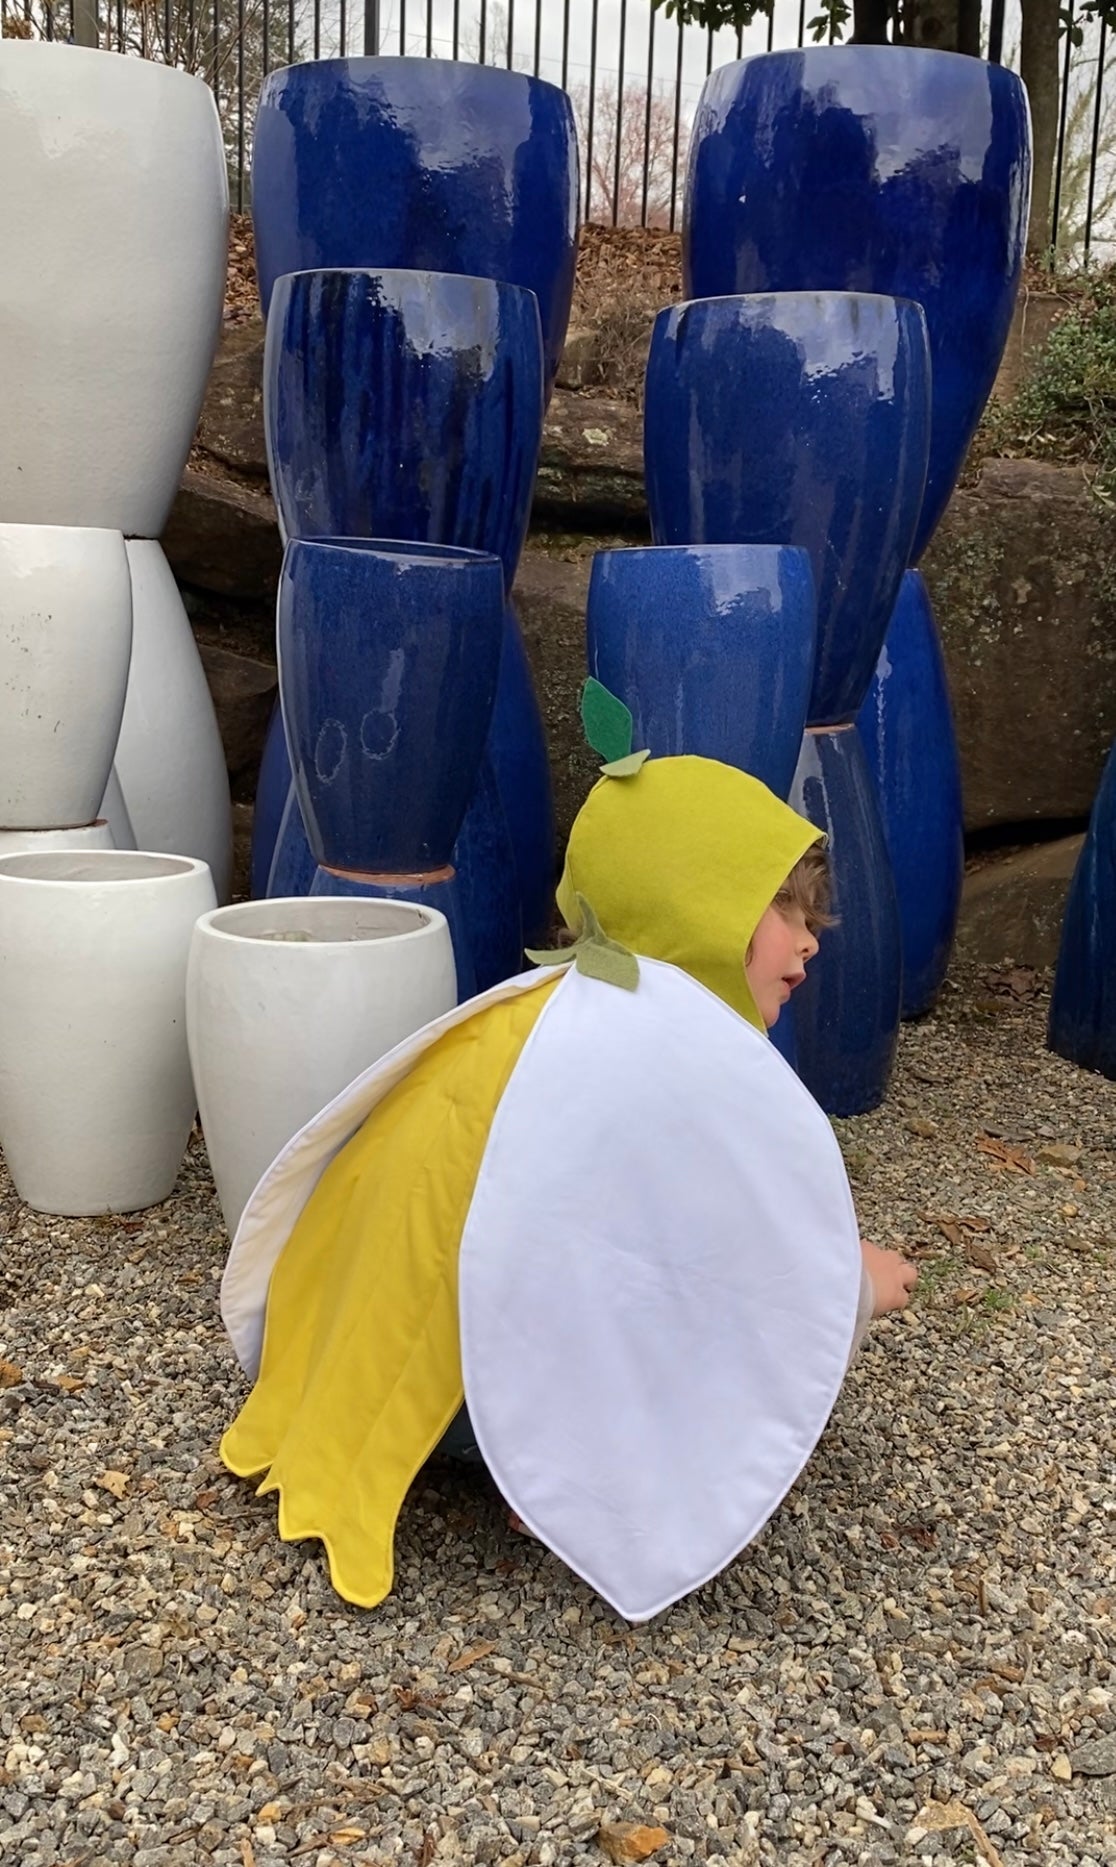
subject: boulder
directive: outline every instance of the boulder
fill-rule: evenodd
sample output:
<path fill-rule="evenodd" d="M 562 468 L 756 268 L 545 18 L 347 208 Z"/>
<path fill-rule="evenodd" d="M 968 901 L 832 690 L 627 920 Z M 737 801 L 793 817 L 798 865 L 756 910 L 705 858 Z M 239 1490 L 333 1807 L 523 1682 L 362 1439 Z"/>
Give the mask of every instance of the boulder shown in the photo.
<path fill-rule="evenodd" d="M 580 693 L 585 674 L 585 615 L 593 549 L 559 541 L 530 538 L 523 554 L 512 597 L 521 622 L 543 713 L 549 747 L 559 844 L 564 847 L 573 819 L 598 773 L 600 759 L 586 746 L 579 716 Z"/>
<path fill-rule="evenodd" d="M 1018 966 L 1039 969 L 1053 968 L 1057 959 L 1067 893 L 1084 838 L 1081 834 L 1018 849 L 994 858 L 965 876 L 958 932 L 958 951 L 963 957 L 995 967 L 1007 959 Z"/>
<path fill-rule="evenodd" d="M 273 602 L 283 553 L 271 494 L 196 468 L 186 469 L 161 542 L 177 580 L 223 596 L 252 601 Z"/>
<path fill-rule="evenodd" d="M 232 785 L 236 788 L 238 781 L 252 792 L 273 707 L 278 693 L 277 666 L 202 640 L 198 650 L 213 701 Z"/>
<path fill-rule="evenodd" d="M 986 461 L 978 481 L 955 494 L 923 567 L 945 649 L 961 755 L 967 829 L 1085 818 L 1090 810 L 1104 761 L 1116 733 L 1116 588 L 1113 581 L 1114 547 L 1111 515 L 1093 495 L 1079 469 L 1022 460 Z"/>
<path fill-rule="evenodd" d="M 643 474 L 643 425 L 640 413 L 631 403 L 555 389 L 544 428 L 532 517 L 535 529 L 558 524 L 575 531 L 622 530 L 649 537 Z"/>
<path fill-rule="evenodd" d="M 262 380 L 265 326 L 259 320 L 225 329 L 210 377 L 197 435 L 197 448 L 236 472 L 266 480 L 268 471 L 264 436 Z"/>

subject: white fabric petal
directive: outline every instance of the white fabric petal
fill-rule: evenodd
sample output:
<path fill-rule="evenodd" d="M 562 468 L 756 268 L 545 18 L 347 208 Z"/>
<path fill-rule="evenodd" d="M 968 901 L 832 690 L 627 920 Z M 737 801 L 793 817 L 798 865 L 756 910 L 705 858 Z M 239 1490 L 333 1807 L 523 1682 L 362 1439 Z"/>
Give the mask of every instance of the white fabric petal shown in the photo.
<path fill-rule="evenodd" d="M 485 1007 L 539 988 L 553 979 L 553 972 L 548 969 L 531 971 L 501 983 L 420 1029 L 362 1073 L 289 1141 L 261 1179 L 244 1210 L 228 1258 L 221 1285 L 221 1316 L 241 1367 L 254 1380 L 259 1370 L 268 1287 L 272 1270 L 305 1205 L 330 1162 L 358 1130 L 376 1105 L 401 1081 L 422 1054 L 445 1033 Z"/>
<path fill-rule="evenodd" d="M 712 995 L 673 967 L 642 959 L 635 993 L 570 972 L 528 1040 L 496 1115 L 465 1230 L 459 1275 L 466 1398 L 479 1445 L 500 1489 L 531 1530 L 631 1622 L 649 1618 L 716 1574 L 758 1533 L 798 1475 L 820 1437 L 844 1377 L 852 1343 L 862 1274 L 858 1230 L 841 1155 L 827 1119 L 770 1043 Z"/>

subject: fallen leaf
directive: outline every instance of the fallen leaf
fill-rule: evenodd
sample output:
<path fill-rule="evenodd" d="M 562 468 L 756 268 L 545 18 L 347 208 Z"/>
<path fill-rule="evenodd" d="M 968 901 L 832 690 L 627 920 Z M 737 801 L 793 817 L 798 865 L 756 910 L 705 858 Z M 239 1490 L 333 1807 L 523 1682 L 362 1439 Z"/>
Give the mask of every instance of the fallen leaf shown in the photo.
<path fill-rule="evenodd" d="M 328 1838 L 331 1845 L 338 1846 L 350 1846 L 366 1839 L 367 1832 L 363 1827 L 345 1826 L 330 1832 Z"/>
<path fill-rule="evenodd" d="M 417 1858 L 418 1867 L 429 1867 L 435 1856 L 437 1846 L 434 1834 L 428 1830 L 424 1835 Z"/>
<path fill-rule="evenodd" d="M 998 1261 L 996 1256 L 988 1246 L 969 1241 L 966 1247 L 967 1260 L 982 1270 L 990 1274 L 995 1273 L 998 1268 Z"/>
<path fill-rule="evenodd" d="M 108 1491 L 117 1499 L 123 1498 L 129 1482 L 128 1475 L 119 1471 L 110 1469 L 104 1472 L 97 1481 L 98 1486 Z"/>
<path fill-rule="evenodd" d="M 939 1134 L 938 1124 L 932 1120 L 920 1117 L 912 1117 L 905 1120 L 903 1124 L 905 1130 L 912 1135 L 921 1138 L 934 1138 Z"/>
<path fill-rule="evenodd" d="M 77 1377 L 66 1375 L 62 1375 L 55 1378 L 51 1384 L 55 1386 L 67 1394 L 75 1394 L 83 1390 L 85 1381 Z"/>
<path fill-rule="evenodd" d="M 1023 1149 L 989 1134 L 985 1134 L 977 1138 L 976 1145 L 977 1149 L 988 1157 L 998 1168 L 1024 1174 L 1033 1174 L 1035 1170 L 1033 1162 Z"/>
<path fill-rule="evenodd" d="M 0 1361 L 0 1389 L 7 1389 L 20 1384 L 23 1379 L 23 1372 L 21 1367 L 6 1361 Z"/>
<path fill-rule="evenodd" d="M 492 1641 L 481 1641 L 466 1649 L 449 1664 L 448 1670 L 452 1673 L 458 1673 L 466 1670 L 496 1651 L 496 1643 Z"/>
<path fill-rule="evenodd" d="M 241 1837 L 239 1845 L 243 1867 L 256 1867 L 256 1859 L 251 1842 L 247 1837 Z"/>
<path fill-rule="evenodd" d="M 630 1822 L 603 1825 L 598 1832 L 598 1844 L 613 1863 L 639 1863 L 647 1860 L 670 1841 L 670 1836 L 664 1828 Z"/>

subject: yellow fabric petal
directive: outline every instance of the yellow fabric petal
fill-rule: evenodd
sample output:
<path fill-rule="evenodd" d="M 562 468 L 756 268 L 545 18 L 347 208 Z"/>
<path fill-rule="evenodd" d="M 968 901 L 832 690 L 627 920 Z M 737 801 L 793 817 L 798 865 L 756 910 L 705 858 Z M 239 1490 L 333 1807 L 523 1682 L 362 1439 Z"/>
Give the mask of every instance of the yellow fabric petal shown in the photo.
<path fill-rule="evenodd" d="M 265 1473 L 259 1492 L 279 1492 L 279 1531 L 284 1541 L 316 1536 L 326 1545 L 333 1584 L 343 1597 L 363 1607 L 377 1604 L 392 1588 L 394 1527 L 410 1484 L 463 1402 L 457 1298 L 459 1244 L 495 1111 L 531 1031 L 560 978 L 531 992 L 484 1009 L 440 1038 L 370 1116 L 326 1171 L 301 1214 L 271 1277 L 260 1377 L 220 1448 L 225 1465 L 243 1478 Z"/>
<path fill-rule="evenodd" d="M 557 903 L 569 926 L 578 926 L 577 893 L 591 904 L 606 934 L 634 952 L 671 963 L 695 978 L 761 1030 L 765 1028 L 744 975 L 744 958 L 760 919 L 796 863 L 822 833 L 747 773 L 708 758 L 684 757 L 649 759 L 635 777 L 600 779 L 574 822 Z"/>

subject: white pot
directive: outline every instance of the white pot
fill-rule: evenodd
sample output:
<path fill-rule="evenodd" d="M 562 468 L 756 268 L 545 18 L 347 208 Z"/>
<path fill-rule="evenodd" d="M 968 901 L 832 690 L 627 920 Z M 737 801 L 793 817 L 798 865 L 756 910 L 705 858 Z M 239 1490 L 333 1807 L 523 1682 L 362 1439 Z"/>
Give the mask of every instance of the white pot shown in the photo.
<path fill-rule="evenodd" d="M 214 1177 L 230 1235 L 256 1183 L 287 1141 L 360 1073 L 399 1042 L 456 1005 L 456 980 L 451 939 L 445 917 L 435 910 L 387 900 L 325 897 L 258 901 L 205 914 L 194 929 L 187 983 L 187 1026 L 199 1108 Z"/>
<path fill-rule="evenodd" d="M 0 830 L 0 859 L 11 855 L 110 850 L 118 848 L 110 824 L 103 818 L 83 827 L 52 830 Z"/>
<path fill-rule="evenodd" d="M 111 846 L 120 849 L 135 849 L 137 845 L 134 832 L 124 799 L 122 789 L 114 766 L 110 773 L 99 816 L 108 824 L 111 835 Z"/>
<path fill-rule="evenodd" d="M 185 1037 L 185 979 L 190 938 L 195 920 L 215 905 L 211 878 L 203 862 L 131 851 L 9 856 L 0 860 L 0 1141 L 19 1197 L 39 1211 L 74 1215 L 139 1209 L 162 1201 L 172 1192 L 196 1107 Z"/>
<path fill-rule="evenodd" d="M 232 871 L 232 822 L 227 767 L 213 703 L 191 627 L 171 570 L 159 544 L 132 540 L 126 545 L 132 580 L 133 628 L 131 667 L 114 765 L 138 847 L 194 857 L 210 866 L 218 900 L 227 900 Z"/>
<path fill-rule="evenodd" d="M 106 788 L 124 707 L 132 639 L 131 582 L 124 541 L 119 531 L 0 523 L 0 828 L 25 829 L 83 827 L 95 819 Z M 6 423 L 0 458 L 7 452 Z"/>
<path fill-rule="evenodd" d="M 155 61 L 61 44 L 5 39 L 0 43 L 0 310 L 0 519 L 109 526 L 131 535 L 156 538 L 164 526 L 194 433 L 222 320 L 227 251 L 228 192 L 225 156 L 213 94 L 201 80 Z"/>

